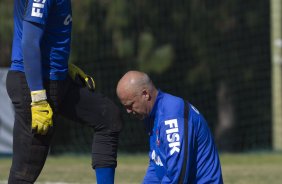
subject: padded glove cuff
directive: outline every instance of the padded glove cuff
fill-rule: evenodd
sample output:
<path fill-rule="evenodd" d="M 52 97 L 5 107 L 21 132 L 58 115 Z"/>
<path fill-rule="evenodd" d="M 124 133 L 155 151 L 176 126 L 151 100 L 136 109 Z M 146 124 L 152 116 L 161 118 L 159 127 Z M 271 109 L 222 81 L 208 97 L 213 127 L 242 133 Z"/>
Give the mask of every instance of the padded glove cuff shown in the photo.
<path fill-rule="evenodd" d="M 46 90 L 39 90 L 35 91 L 31 91 L 31 99 L 33 103 L 36 102 L 42 101 L 47 99 Z"/>

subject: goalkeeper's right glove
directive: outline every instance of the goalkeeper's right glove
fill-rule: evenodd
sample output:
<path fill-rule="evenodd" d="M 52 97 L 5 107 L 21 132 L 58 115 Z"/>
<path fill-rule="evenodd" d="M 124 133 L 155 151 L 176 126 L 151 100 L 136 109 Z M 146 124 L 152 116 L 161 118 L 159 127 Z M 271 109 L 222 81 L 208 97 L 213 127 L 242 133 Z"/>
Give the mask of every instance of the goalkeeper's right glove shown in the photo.
<path fill-rule="evenodd" d="M 95 83 L 94 79 L 90 76 L 86 74 L 85 73 L 84 71 L 75 65 L 70 63 L 68 65 L 68 72 L 70 76 L 72 79 L 72 80 L 76 81 L 77 78 L 80 78 L 88 88 L 89 90 L 94 91 L 95 89 Z"/>
<path fill-rule="evenodd" d="M 39 134 L 44 135 L 48 132 L 49 128 L 53 126 L 53 122 L 52 117 L 53 117 L 53 113 L 52 109 L 47 101 L 46 91 L 44 90 L 40 90 L 36 91 L 31 91 L 31 95 L 32 101 L 31 105 L 32 121 L 32 130 Z"/>

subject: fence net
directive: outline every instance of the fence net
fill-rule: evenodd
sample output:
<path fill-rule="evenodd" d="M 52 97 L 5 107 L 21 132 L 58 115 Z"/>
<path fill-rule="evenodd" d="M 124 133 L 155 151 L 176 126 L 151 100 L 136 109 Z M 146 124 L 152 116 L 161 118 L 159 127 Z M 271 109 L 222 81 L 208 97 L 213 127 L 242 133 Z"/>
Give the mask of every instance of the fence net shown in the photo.
<path fill-rule="evenodd" d="M 215 138 L 218 148 L 223 151 L 245 151 L 271 148 L 271 84 L 270 77 L 271 73 L 270 48 L 270 18 L 269 1 L 242 1 L 180 0 L 176 1 L 162 0 L 151 1 L 147 0 L 140 0 L 132 1 L 126 0 L 104 1 L 96 0 L 86 1 L 72 0 L 73 10 L 73 21 L 72 48 L 70 62 L 75 63 L 88 73 L 94 76 L 97 86 L 97 91 L 101 92 L 113 99 L 122 108 L 115 94 L 116 84 L 120 77 L 128 70 L 134 69 L 143 71 L 148 73 L 158 88 L 171 94 L 185 98 L 198 108 L 207 120 Z M 52 149 L 52 153 L 73 152 L 85 152 L 91 149 L 93 131 L 88 128 L 74 122 L 61 118 L 59 129 L 54 138 Z M 124 129 L 121 136 L 119 149 L 122 151 L 138 152 L 148 150 L 148 137 L 141 122 L 131 119 L 122 110 L 124 119 Z M 1 0 L 0 5 L 0 36 L 1 60 L 2 66 L 8 66 L 11 41 L 12 2 L 8 0 Z"/>

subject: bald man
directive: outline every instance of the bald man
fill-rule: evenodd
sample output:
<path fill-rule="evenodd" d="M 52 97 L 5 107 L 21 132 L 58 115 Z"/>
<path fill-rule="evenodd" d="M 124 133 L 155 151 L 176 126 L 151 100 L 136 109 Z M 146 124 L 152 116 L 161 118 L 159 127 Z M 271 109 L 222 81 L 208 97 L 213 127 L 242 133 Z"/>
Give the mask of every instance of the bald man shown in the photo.
<path fill-rule="evenodd" d="M 157 90 L 147 74 L 137 71 L 129 71 L 122 77 L 118 83 L 116 91 L 120 101 L 126 109 L 128 113 L 132 114 L 141 120 L 144 120 L 145 125 L 148 129 L 150 138 L 149 165 L 143 181 L 144 184 L 167 183 L 174 184 L 178 183 L 182 184 L 193 183 L 206 183 L 219 184 L 223 183 L 221 167 L 218 152 L 211 133 L 205 119 L 194 106 L 180 98 L 163 92 L 161 90 Z"/>

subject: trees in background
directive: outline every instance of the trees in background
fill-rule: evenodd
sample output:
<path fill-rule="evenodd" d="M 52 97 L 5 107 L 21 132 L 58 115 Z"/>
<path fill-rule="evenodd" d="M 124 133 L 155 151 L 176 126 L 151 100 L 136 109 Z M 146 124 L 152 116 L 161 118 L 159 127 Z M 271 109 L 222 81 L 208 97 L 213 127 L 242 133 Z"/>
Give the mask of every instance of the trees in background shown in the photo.
<path fill-rule="evenodd" d="M 180 0 L 176 1 L 162 0 L 150 1 L 138 0 L 134 1 L 124 0 L 109 1 L 105 0 L 72 0 L 73 6 L 73 25 L 71 61 L 95 76 L 97 89 L 115 99 L 115 89 L 117 81 L 126 70 L 137 69 L 147 72 L 161 89 L 183 97 L 198 106 L 208 120 L 217 140 L 219 147 L 224 150 L 243 150 L 251 148 L 269 148 L 271 140 L 270 95 L 270 62 L 269 29 L 269 1 L 245 1 L 241 0 L 235 1 Z M 8 0 L 1 0 L 0 5 L 0 66 L 7 66 L 10 56 L 12 25 L 12 2 Z M 126 127 L 133 135 L 141 125 L 130 123 Z M 139 141 L 141 146 L 144 136 L 141 136 L 135 143 Z"/>

